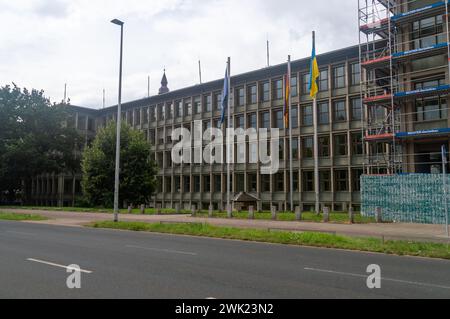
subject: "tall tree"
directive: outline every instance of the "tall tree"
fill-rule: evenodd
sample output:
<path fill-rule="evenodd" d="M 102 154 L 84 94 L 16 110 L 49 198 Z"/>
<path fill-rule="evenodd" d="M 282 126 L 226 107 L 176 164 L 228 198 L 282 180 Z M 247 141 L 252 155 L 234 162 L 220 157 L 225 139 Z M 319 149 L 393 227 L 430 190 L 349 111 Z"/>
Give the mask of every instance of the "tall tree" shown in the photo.
<path fill-rule="evenodd" d="M 10 201 L 20 192 L 25 196 L 25 201 L 29 195 L 31 178 L 41 173 L 59 173 L 77 165 L 74 146 L 79 145 L 80 137 L 74 128 L 70 128 L 63 125 L 68 115 L 66 106 L 53 104 L 45 97 L 43 91 L 22 89 L 17 85 L 0 87 L 0 192 L 7 194 Z"/>
<path fill-rule="evenodd" d="M 138 131 L 133 130 L 124 123 L 121 129 L 121 161 L 120 172 L 121 176 L 120 183 L 120 205 L 125 201 L 131 204 L 141 204 L 148 203 L 156 188 L 157 182 L 156 176 L 157 172 L 157 167 L 155 163 L 151 158 L 151 153 L 150 144 L 147 142 L 143 133 Z M 86 148 L 83 154 L 82 166 L 83 178 L 82 182 L 83 192 L 87 200 L 91 205 L 96 206 L 112 207 L 114 202 L 115 157 L 116 147 L 116 123 L 110 122 L 107 126 L 99 131 L 91 147 Z"/>

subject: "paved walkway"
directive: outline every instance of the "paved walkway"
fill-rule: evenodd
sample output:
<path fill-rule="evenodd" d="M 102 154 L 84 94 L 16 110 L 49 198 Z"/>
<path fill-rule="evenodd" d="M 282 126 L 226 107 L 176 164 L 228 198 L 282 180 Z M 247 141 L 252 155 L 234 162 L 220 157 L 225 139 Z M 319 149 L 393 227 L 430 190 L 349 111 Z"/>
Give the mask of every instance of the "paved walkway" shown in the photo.
<path fill-rule="evenodd" d="M 174 223 L 208 223 L 212 225 L 245 228 L 268 229 L 274 230 L 307 231 L 331 233 L 341 235 L 360 237 L 376 237 L 388 239 L 396 239 L 415 240 L 437 242 L 449 242 L 446 236 L 445 227 L 441 225 L 401 224 L 343 224 L 303 222 L 274 221 L 264 220 L 250 220 L 209 218 L 197 218 L 186 215 L 135 215 L 121 214 L 119 220 L 126 221 L 133 221 L 153 223 L 165 222 Z M 39 210 L 5 209 L 0 209 L 0 211 L 5 211 L 13 213 L 37 214 L 49 218 L 49 220 L 36 222 L 32 223 L 37 223 L 67 226 L 82 226 L 92 222 L 110 220 L 112 219 L 112 214 L 96 213 L 62 212 Z"/>

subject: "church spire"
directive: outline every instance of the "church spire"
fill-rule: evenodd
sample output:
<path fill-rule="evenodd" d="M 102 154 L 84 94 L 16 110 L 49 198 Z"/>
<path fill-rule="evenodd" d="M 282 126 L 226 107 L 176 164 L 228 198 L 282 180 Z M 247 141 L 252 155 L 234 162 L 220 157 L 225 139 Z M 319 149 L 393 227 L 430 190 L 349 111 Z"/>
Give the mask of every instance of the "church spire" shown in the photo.
<path fill-rule="evenodd" d="M 166 71 L 164 68 L 164 73 L 161 82 L 161 89 L 160 87 L 159 92 L 160 96 L 162 94 L 168 93 L 170 91 L 167 85 L 168 85 L 168 81 L 166 75 Z"/>

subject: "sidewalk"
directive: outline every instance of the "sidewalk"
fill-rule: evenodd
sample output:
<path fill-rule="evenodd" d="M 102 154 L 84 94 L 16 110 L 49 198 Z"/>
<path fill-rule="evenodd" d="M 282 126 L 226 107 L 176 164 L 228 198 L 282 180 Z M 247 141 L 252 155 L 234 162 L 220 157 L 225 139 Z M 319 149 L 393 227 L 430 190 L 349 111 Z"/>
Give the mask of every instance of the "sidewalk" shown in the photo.
<path fill-rule="evenodd" d="M 252 220 L 204 218 L 196 218 L 189 215 L 133 215 L 123 214 L 118 218 L 123 221 L 157 223 L 161 222 L 180 223 L 206 223 L 217 226 L 223 226 L 241 228 L 269 229 L 275 231 L 279 230 L 313 232 L 320 232 L 357 237 L 374 237 L 388 239 L 410 240 L 436 242 L 449 242 L 446 236 L 445 226 L 441 225 L 401 224 L 331 224 L 304 222 L 270 221 L 268 220 Z M 3 209 L 5 211 L 13 213 L 36 214 L 49 218 L 49 220 L 36 222 L 32 223 L 66 226 L 82 226 L 92 222 L 110 220 L 113 218 L 112 214 L 96 213 L 60 212 L 39 210 Z"/>

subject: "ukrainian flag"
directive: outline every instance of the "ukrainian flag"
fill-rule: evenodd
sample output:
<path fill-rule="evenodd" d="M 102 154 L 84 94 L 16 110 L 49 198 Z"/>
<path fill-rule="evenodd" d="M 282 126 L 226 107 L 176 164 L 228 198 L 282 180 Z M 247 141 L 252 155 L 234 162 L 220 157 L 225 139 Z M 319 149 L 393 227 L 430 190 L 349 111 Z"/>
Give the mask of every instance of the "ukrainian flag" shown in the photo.
<path fill-rule="evenodd" d="M 315 35 L 313 35 L 313 46 L 311 60 L 310 72 L 310 76 L 309 89 L 311 98 L 315 99 L 319 90 L 318 86 L 317 81 L 320 75 L 320 73 L 317 60 L 315 46 Z"/>

